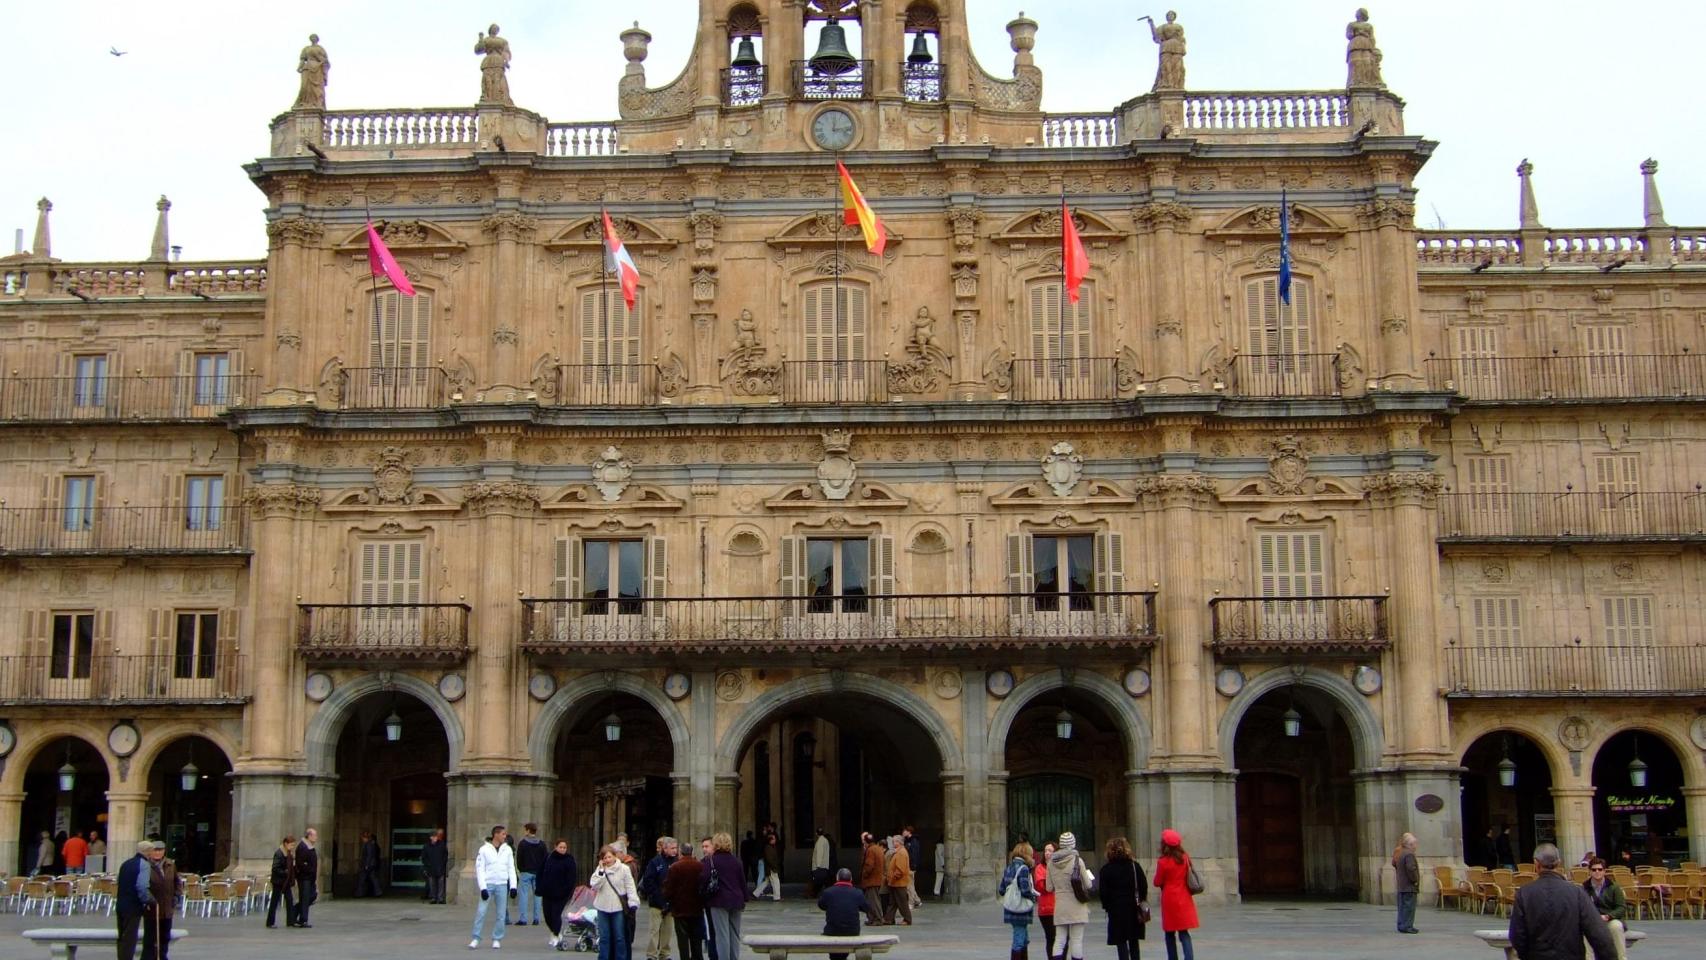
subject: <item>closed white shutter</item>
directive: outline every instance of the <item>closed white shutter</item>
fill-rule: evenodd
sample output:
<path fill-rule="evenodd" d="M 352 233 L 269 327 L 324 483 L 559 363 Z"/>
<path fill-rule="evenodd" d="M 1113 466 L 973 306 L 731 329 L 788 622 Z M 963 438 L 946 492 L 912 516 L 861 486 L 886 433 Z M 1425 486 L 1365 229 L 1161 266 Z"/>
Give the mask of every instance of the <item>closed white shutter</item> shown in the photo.
<path fill-rule="evenodd" d="M 1239 388 L 1248 395 L 1278 396 L 1308 393 L 1317 387 L 1312 376 L 1315 358 L 1308 356 L 1314 348 L 1312 286 L 1309 281 L 1293 276 L 1288 306 L 1279 300 L 1277 275 L 1251 279 L 1245 284 L 1246 336 L 1247 355 L 1263 358 L 1258 361 L 1246 361 L 1240 374 L 1254 380 Z"/>
<path fill-rule="evenodd" d="M 1273 531 L 1258 533 L 1257 544 L 1260 595 L 1265 598 L 1293 598 L 1326 595 L 1325 544 L 1323 531 Z M 1326 638 L 1329 625 L 1325 603 L 1294 603 L 1262 603 L 1260 635 L 1269 639 L 1309 640 Z"/>
<path fill-rule="evenodd" d="M 662 619 L 666 612 L 666 605 L 661 598 L 669 597 L 667 559 L 667 538 L 660 536 L 646 538 L 645 573 L 645 595 L 650 601 L 645 605 L 654 619 Z"/>
<path fill-rule="evenodd" d="M 816 283 L 802 290 L 802 313 L 803 359 L 809 362 L 830 361 L 864 361 L 868 356 L 868 293 L 864 286 L 843 281 L 840 286 L 840 310 L 835 309 L 836 286 L 832 283 Z M 825 368 L 820 376 L 814 376 L 818 371 L 808 367 L 807 379 L 831 379 L 833 372 Z M 862 376 L 862 369 L 856 366 L 849 371 L 848 376 Z"/>
<path fill-rule="evenodd" d="M 637 292 L 633 311 L 629 310 L 618 285 L 605 287 L 585 289 L 580 296 L 579 361 L 584 366 L 621 366 L 621 371 L 610 371 L 610 376 L 639 377 L 634 365 L 641 363 L 642 351 L 641 333 L 644 291 Z"/>
<path fill-rule="evenodd" d="M 1467 397 L 1479 399 L 1496 398 L 1500 396 L 1500 328 L 1492 326 L 1467 325 L 1455 327 L 1453 338 L 1453 373 L 1456 389 Z"/>
<path fill-rule="evenodd" d="M 1472 635 L 1477 646 L 1492 647 L 1518 646 L 1522 643 L 1521 598 L 1512 596 L 1477 597 L 1472 600 Z"/>
<path fill-rule="evenodd" d="M 1643 528 L 1639 454 L 1599 454 L 1593 458 L 1594 476 L 1594 533 L 1605 535 L 1637 535 L 1646 532 Z"/>
<path fill-rule="evenodd" d="M 1628 371 L 1626 327 L 1621 325 L 1591 325 L 1582 327 L 1586 397 L 1616 397 L 1628 395 L 1627 385 Z"/>
<path fill-rule="evenodd" d="M 1122 593 L 1125 589 L 1125 578 L 1122 533 L 1104 532 L 1096 535 L 1094 544 L 1095 586 L 1096 591 L 1103 594 L 1097 607 L 1100 612 L 1112 615 L 1124 614 L 1124 597 L 1107 595 Z"/>
<path fill-rule="evenodd" d="M 800 597 L 806 593 L 807 544 L 806 538 L 797 536 L 780 537 L 779 569 L 780 593 L 786 597 Z M 786 616 L 799 616 L 803 610 L 797 600 L 783 604 Z"/>
<path fill-rule="evenodd" d="M 1651 596 L 1625 596 L 1603 598 L 1603 617 L 1605 625 L 1605 640 L 1608 645 L 1619 646 L 1652 645 L 1655 637 Z"/>
<path fill-rule="evenodd" d="M 1035 591 L 1035 582 L 1032 564 L 1032 546 L 1030 534 L 1009 534 L 1006 539 L 1006 571 L 1009 612 L 1015 616 L 1033 610 L 1032 595 Z"/>
<path fill-rule="evenodd" d="M 871 545 L 873 553 L 872 562 L 873 575 L 871 592 L 875 595 L 893 597 L 898 591 L 896 567 L 895 540 L 892 536 L 883 535 L 872 538 Z M 895 617 L 896 601 L 890 599 L 877 602 L 875 612 L 882 619 L 891 620 Z"/>
<path fill-rule="evenodd" d="M 419 604 L 423 602 L 423 543 L 419 541 L 368 541 L 361 543 L 359 573 L 356 592 L 356 603 L 367 605 L 396 604 Z M 402 609 L 371 609 L 360 612 L 362 623 L 419 624 L 421 611 Z"/>
<path fill-rule="evenodd" d="M 1039 360 L 1052 359 L 1082 359 L 1092 355 L 1092 312 L 1095 295 L 1094 283 L 1086 280 L 1081 287 L 1079 300 L 1075 305 L 1065 298 L 1063 281 L 1036 281 L 1028 287 L 1028 315 L 1032 358 Z"/>
<path fill-rule="evenodd" d="M 393 290 L 379 293 L 376 301 L 370 301 L 368 320 L 368 365 L 377 368 L 400 369 L 431 366 L 430 337 L 433 298 L 430 292 L 419 291 L 416 297 L 406 297 Z M 371 305 L 376 302 L 377 310 Z"/>
<path fill-rule="evenodd" d="M 1464 533 L 1488 535 L 1507 535 L 1518 532 L 1512 528 L 1513 502 L 1510 475 L 1510 457 L 1501 455 L 1491 456 L 1478 455 L 1466 457 L 1464 465 L 1466 476 L 1465 491 L 1468 495 L 1467 528 Z"/>

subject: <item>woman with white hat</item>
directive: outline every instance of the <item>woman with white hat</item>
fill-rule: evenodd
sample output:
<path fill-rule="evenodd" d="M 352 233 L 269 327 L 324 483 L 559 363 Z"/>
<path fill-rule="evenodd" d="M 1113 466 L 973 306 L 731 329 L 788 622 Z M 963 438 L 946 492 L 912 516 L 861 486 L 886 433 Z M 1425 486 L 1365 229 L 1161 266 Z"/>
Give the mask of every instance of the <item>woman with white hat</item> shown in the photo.
<path fill-rule="evenodd" d="M 1089 917 L 1090 892 L 1093 888 L 1094 876 L 1078 855 L 1075 836 L 1069 831 L 1060 835 L 1055 853 L 1051 856 L 1048 868 L 1051 886 L 1057 891 L 1054 918 L 1055 929 L 1054 956 L 1058 958 L 1070 956 L 1073 960 L 1084 960 L 1084 936 Z"/>

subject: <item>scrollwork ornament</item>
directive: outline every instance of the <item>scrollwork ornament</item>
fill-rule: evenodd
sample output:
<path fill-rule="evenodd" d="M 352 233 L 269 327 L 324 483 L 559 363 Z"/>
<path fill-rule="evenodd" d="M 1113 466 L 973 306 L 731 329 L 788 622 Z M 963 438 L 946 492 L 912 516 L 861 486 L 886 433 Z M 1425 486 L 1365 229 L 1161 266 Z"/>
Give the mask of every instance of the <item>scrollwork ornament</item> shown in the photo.
<path fill-rule="evenodd" d="M 482 232 L 501 241 L 519 241 L 536 232 L 538 223 L 536 219 L 514 211 L 502 211 L 488 216 L 481 221 Z"/>
<path fill-rule="evenodd" d="M 1443 489 L 1445 481 L 1439 474 L 1423 471 L 1394 471 L 1370 476 L 1363 485 L 1369 493 L 1382 493 L 1396 497 L 1412 497 L 1431 502 Z"/>
<path fill-rule="evenodd" d="M 1177 201 L 1163 200 L 1138 205 L 1133 210 L 1134 221 L 1141 226 L 1173 229 L 1186 226 L 1192 221 L 1193 211 L 1189 205 Z"/>
<path fill-rule="evenodd" d="M 1379 197 L 1365 205 L 1361 212 L 1378 226 L 1413 226 L 1415 213 L 1415 203 L 1407 199 L 1387 197 Z"/>
<path fill-rule="evenodd" d="M 1216 484 L 1203 474 L 1187 474 L 1164 474 L 1140 477 L 1135 484 L 1135 492 L 1140 497 L 1153 497 L 1161 500 L 1164 505 L 1187 504 L 1213 497 L 1216 492 Z"/>

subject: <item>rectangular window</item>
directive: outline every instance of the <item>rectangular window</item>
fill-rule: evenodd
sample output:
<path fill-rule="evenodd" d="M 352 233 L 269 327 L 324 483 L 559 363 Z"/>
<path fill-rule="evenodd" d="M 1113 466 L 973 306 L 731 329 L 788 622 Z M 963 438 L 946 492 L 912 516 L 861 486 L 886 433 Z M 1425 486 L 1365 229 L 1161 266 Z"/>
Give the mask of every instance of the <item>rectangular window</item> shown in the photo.
<path fill-rule="evenodd" d="M 1472 627 L 1475 646 L 1504 647 L 1516 646 L 1522 644 L 1521 598 L 1513 596 L 1496 597 L 1477 597 L 1472 599 Z"/>
<path fill-rule="evenodd" d="M 1512 527 L 1513 498 L 1510 477 L 1510 458 L 1506 456 L 1491 456 L 1473 455 L 1464 459 L 1465 489 L 1467 496 L 1467 533 L 1490 535 L 1508 535 L 1516 532 Z"/>
<path fill-rule="evenodd" d="M 812 613 L 864 613 L 868 611 L 870 587 L 870 541 L 863 538 L 844 539 L 808 538 L 806 542 L 804 595 L 808 597 L 807 610 Z"/>
<path fill-rule="evenodd" d="M 428 367 L 433 363 L 430 351 L 430 335 L 433 301 L 431 293 L 420 291 L 416 297 L 407 297 L 394 290 L 380 292 L 374 300 L 369 317 L 369 344 L 368 363 L 370 367 L 390 369 L 411 369 Z"/>
<path fill-rule="evenodd" d="M 91 613 L 56 613 L 53 618 L 52 648 L 50 670 L 50 679 L 89 679 L 91 672 L 95 615 Z"/>
<path fill-rule="evenodd" d="M 1266 531 L 1258 534 L 1257 542 L 1260 597 L 1274 599 L 1324 596 L 1327 592 L 1324 531 Z M 1261 604 L 1259 635 L 1265 639 L 1312 640 L 1328 637 L 1331 628 L 1326 604 L 1321 602 L 1266 602 Z"/>
<path fill-rule="evenodd" d="M 173 677 L 177 679 L 212 679 L 215 675 L 218 641 L 218 614 L 213 612 L 179 612 L 176 616 L 175 652 L 173 666 Z"/>
<path fill-rule="evenodd" d="M 1066 536 L 1036 536 L 1032 538 L 1032 567 L 1034 582 L 1035 609 L 1043 611 L 1076 610 L 1091 610 L 1093 606 L 1091 594 L 1096 590 L 1096 569 L 1094 559 L 1094 537 L 1089 534 Z"/>
<path fill-rule="evenodd" d="M 638 601 L 645 596 L 645 542 L 639 539 L 605 541 L 589 540 L 582 543 L 584 558 L 581 596 L 592 601 L 617 600 L 615 604 L 599 602 L 585 604 L 586 615 L 620 614 L 635 615 L 641 613 L 643 605 Z"/>
<path fill-rule="evenodd" d="M 630 311 L 618 285 L 612 284 L 605 288 L 582 291 L 580 311 L 580 364 L 589 367 L 607 367 L 632 368 L 641 363 L 642 352 L 641 335 L 641 320 L 643 316 L 643 298 L 637 293 L 634 309 Z"/>
<path fill-rule="evenodd" d="M 193 364 L 194 376 L 193 388 L 194 404 L 198 406 L 222 406 L 228 403 L 230 376 L 230 354 L 222 353 L 199 353 L 194 356 Z"/>
<path fill-rule="evenodd" d="M 93 355 L 78 355 L 73 358 L 73 404 L 77 407 L 98 407 L 106 405 L 108 358 L 105 354 Z"/>
<path fill-rule="evenodd" d="M 803 342 L 802 359 L 808 363 L 804 375 L 807 382 L 863 380 L 866 375 L 862 361 L 867 360 L 867 292 L 863 285 L 844 283 L 838 286 L 831 284 L 818 284 L 803 289 L 801 307 Z"/>
<path fill-rule="evenodd" d="M 64 530 L 74 532 L 86 532 L 92 529 L 95 522 L 97 477 L 92 476 L 66 476 L 63 483 L 62 520 Z"/>
<path fill-rule="evenodd" d="M 1619 325 L 1592 325 L 1582 327 L 1584 360 L 1585 396 L 1598 397 L 1619 397 L 1629 395 L 1629 364 L 1626 345 L 1626 327 Z"/>
<path fill-rule="evenodd" d="M 214 531 L 220 529 L 223 515 L 223 475 L 187 476 L 185 490 L 185 529 L 193 531 Z"/>
<path fill-rule="evenodd" d="M 1500 397 L 1500 329 L 1492 326 L 1465 325 L 1454 328 L 1454 372 L 1457 388 L 1468 397 L 1482 399 Z"/>
<path fill-rule="evenodd" d="M 1639 454 L 1597 454 L 1593 459 L 1593 485 L 1594 532 L 1606 535 L 1636 535 L 1646 532 L 1642 523 L 1642 507 Z"/>
<path fill-rule="evenodd" d="M 1037 360 L 1071 360 L 1091 357 L 1092 348 L 1092 307 L 1095 297 L 1094 284 L 1086 281 L 1080 290 L 1080 298 L 1076 304 L 1063 297 L 1063 281 L 1056 280 L 1031 283 L 1028 288 L 1028 305 L 1030 340 L 1030 358 Z"/>
<path fill-rule="evenodd" d="M 1651 646 L 1655 641 L 1655 631 L 1651 597 L 1647 596 L 1603 597 L 1602 604 L 1605 643 L 1615 647 L 1638 646 Z"/>
<path fill-rule="evenodd" d="M 360 544 L 360 563 L 356 602 L 368 606 L 358 612 L 358 622 L 362 632 L 378 642 L 403 642 L 417 639 L 424 612 L 415 606 L 379 606 L 390 604 L 418 605 L 423 602 L 423 562 L 424 544 L 419 541 L 371 541 Z"/>
<path fill-rule="evenodd" d="M 1336 388 L 1331 357 L 1317 356 L 1313 330 L 1312 286 L 1306 279 L 1293 277 L 1289 305 L 1279 300 L 1277 276 L 1253 278 L 1245 284 L 1246 326 L 1245 356 L 1238 358 L 1236 369 L 1239 393 L 1248 396 L 1297 396 L 1327 393 Z"/>

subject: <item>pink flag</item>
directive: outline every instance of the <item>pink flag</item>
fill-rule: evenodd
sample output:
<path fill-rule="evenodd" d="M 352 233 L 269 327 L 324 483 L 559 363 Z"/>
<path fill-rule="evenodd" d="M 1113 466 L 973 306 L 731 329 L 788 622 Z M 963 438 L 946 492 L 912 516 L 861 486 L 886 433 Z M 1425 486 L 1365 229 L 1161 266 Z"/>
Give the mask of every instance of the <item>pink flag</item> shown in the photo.
<path fill-rule="evenodd" d="M 607 211 L 602 212 L 604 238 L 609 254 L 608 261 L 611 269 L 617 273 L 625 303 L 629 311 L 634 310 L 640 278 L 635 264 L 617 233 Z"/>
<path fill-rule="evenodd" d="M 406 275 L 375 229 L 370 218 L 367 223 L 367 232 L 369 247 L 370 270 L 373 277 L 385 276 L 401 294 L 412 297 L 417 293 Z"/>
<path fill-rule="evenodd" d="M 1080 298 L 1080 285 L 1089 272 L 1089 258 L 1071 214 L 1063 199 L 1062 208 L 1063 217 L 1062 256 L 1064 279 L 1069 301 L 1076 304 Z"/>

